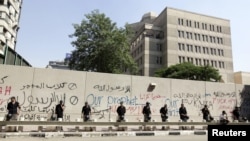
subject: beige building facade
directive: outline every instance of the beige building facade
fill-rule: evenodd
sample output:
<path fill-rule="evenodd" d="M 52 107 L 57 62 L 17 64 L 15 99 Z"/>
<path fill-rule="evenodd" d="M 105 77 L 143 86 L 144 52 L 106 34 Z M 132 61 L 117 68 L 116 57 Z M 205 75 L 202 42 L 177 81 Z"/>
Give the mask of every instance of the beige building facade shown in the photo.
<path fill-rule="evenodd" d="M 219 70 L 220 73 L 224 82 L 229 83 L 234 83 L 233 61 L 231 40 L 230 21 L 226 19 L 219 18 L 205 15 L 167 7 L 158 15 L 152 12 L 144 14 L 140 22 L 130 24 L 136 35 L 131 44 L 131 53 L 139 67 L 139 74 L 143 76 L 153 76 L 156 70 L 163 67 L 167 67 L 184 62 L 191 62 L 198 66 L 210 65 Z"/>
<path fill-rule="evenodd" d="M 234 75 L 234 79 L 236 84 L 241 84 L 250 85 L 250 72 L 246 72 L 238 71 L 240 72 L 235 72 Z"/>
<path fill-rule="evenodd" d="M 0 55 L 4 55 L 5 49 L 7 44 L 8 47 L 14 50 L 16 50 L 15 49 L 17 34 L 19 28 L 19 24 L 20 14 L 21 10 L 22 0 L 0 0 Z"/>

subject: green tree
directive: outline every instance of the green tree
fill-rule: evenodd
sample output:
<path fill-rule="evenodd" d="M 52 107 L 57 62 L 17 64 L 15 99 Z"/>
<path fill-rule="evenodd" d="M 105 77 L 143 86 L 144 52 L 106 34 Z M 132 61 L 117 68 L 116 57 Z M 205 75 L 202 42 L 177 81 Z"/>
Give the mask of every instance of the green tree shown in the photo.
<path fill-rule="evenodd" d="M 216 82 L 221 80 L 221 76 L 218 71 L 218 70 L 210 66 L 196 66 L 191 63 L 186 62 L 184 63 L 173 65 L 167 68 L 162 68 L 156 71 L 155 74 L 156 77 L 163 77 L 168 78 L 183 79 L 193 80 L 208 81 L 216 81 Z"/>
<path fill-rule="evenodd" d="M 111 73 L 124 73 L 125 70 L 127 70 L 132 74 L 137 73 L 137 66 L 130 54 L 130 39 L 132 35 L 131 30 L 126 26 L 123 28 L 118 28 L 115 23 L 114 23 L 107 17 L 103 13 L 99 13 L 97 9 L 88 14 L 85 15 L 86 19 L 82 20 L 81 24 L 73 24 L 75 32 L 68 37 L 77 39 L 71 43 L 76 49 L 72 51 L 72 55 L 69 61 L 69 65 L 70 69 L 79 70 L 100 72 Z"/>

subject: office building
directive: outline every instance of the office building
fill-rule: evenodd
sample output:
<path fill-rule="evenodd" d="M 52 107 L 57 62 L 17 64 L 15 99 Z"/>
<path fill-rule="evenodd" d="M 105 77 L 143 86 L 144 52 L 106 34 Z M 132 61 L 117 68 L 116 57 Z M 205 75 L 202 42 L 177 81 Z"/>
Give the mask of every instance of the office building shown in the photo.
<path fill-rule="evenodd" d="M 131 53 L 139 67 L 139 74 L 143 76 L 154 76 L 155 71 L 160 68 L 169 66 L 185 62 L 191 62 L 195 65 L 199 66 L 210 65 L 219 70 L 219 71 L 222 76 L 222 81 L 226 83 L 234 83 L 233 61 L 232 54 L 230 23 L 230 20 L 210 16 L 167 7 L 158 15 L 152 12 L 146 13 L 139 22 L 129 24 L 135 32 L 135 36 L 131 43 Z"/>
<path fill-rule="evenodd" d="M 17 32 L 18 34 L 20 15 L 21 15 L 22 1 L 23 0 L 0 0 L 0 64 L 16 65 L 27 66 L 31 66 L 21 55 L 16 52 Z"/>

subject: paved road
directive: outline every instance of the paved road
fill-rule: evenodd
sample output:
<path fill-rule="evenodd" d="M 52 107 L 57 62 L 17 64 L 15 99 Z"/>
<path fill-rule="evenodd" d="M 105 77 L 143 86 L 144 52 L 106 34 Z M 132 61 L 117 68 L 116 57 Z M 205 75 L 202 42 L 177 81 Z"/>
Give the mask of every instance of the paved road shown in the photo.
<path fill-rule="evenodd" d="M 63 138 L 59 137 L 49 138 L 31 137 L 17 137 L 1 138 L 1 141 L 40 141 L 84 141 L 82 140 L 87 141 L 207 141 L 207 135 L 182 135 L 180 136 L 176 135 L 172 135 L 170 136 L 153 136 L 129 137 L 90 137 L 86 138 L 78 137 L 65 137 Z"/>

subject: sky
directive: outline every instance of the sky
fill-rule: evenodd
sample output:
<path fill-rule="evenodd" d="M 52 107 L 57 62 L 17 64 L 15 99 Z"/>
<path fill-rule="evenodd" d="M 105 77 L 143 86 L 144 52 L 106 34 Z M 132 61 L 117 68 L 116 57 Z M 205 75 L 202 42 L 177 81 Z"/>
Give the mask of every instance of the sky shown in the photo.
<path fill-rule="evenodd" d="M 23 0 L 20 20 L 19 24 L 20 28 L 17 35 L 16 51 L 34 67 L 39 68 L 44 68 L 48 65 L 49 61 L 63 61 L 67 53 L 69 53 L 75 49 L 71 44 L 74 39 L 68 36 L 74 33 L 73 24 L 80 24 L 82 20 L 86 19 L 85 14 L 89 14 L 94 10 L 99 10 L 100 13 L 103 13 L 120 27 L 124 27 L 125 23 L 134 23 L 140 21 L 144 13 L 153 12 L 159 14 L 167 7 L 179 9 L 230 20 L 231 30 L 231 37 L 233 56 L 234 72 L 242 71 L 245 72 L 250 72 L 250 46 L 248 41 L 250 40 L 250 7 L 249 9 L 250 1 L 248 0 L 170 0 Z"/>

